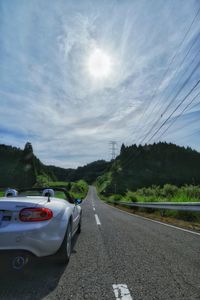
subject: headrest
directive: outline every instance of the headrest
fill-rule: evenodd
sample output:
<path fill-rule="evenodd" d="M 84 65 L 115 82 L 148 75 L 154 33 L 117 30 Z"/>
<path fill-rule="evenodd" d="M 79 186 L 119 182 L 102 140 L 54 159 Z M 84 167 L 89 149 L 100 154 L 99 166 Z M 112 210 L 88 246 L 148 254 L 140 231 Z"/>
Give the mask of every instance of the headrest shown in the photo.
<path fill-rule="evenodd" d="M 46 197 L 51 196 L 49 197 L 54 197 L 55 194 L 53 189 L 44 189 L 42 195 L 42 196 Z"/>
<path fill-rule="evenodd" d="M 5 197 L 17 197 L 18 195 L 18 191 L 17 190 L 8 188 L 5 193 Z"/>

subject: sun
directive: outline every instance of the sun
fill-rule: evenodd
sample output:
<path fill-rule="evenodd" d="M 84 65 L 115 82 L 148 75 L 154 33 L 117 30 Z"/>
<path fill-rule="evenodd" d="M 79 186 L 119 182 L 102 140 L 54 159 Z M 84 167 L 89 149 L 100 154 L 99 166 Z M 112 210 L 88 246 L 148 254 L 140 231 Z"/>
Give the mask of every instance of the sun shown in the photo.
<path fill-rule="evenodd" d="M 92 77 L 96 79 L 101 79 L 105 78 L 109 76 L 111 72 L 111 60 L 109 56 L 102 50 L 98 48 L 95 48 L 89 57 L 88 64 L 88 66 L 89 72 Z"/>

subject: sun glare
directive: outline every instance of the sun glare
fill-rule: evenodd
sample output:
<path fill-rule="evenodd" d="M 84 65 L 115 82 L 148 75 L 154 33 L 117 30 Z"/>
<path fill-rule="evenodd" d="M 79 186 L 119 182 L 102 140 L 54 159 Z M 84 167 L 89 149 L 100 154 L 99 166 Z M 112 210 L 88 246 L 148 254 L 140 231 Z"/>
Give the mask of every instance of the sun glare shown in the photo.
<path fill-rule="evenodd" d="M 89 72 L 91 76 L 97 79 L 102 79 L 108 77 L 111 71 L 111 60 L 109 56 L 102 50 L 98 48 L 96 48 L 91 54 L 89 58 L 88 65 Z"/>

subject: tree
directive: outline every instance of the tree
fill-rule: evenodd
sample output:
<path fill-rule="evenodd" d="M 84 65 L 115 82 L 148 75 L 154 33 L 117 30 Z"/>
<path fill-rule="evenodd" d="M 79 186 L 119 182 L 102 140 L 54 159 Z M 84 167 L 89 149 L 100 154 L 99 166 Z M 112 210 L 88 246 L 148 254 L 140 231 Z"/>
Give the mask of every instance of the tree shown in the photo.
<path fill-rule="evenodd" d="M 124 142 L 121 147 L 120 154 L 121 155 L 123 155 L 125 152 L 126 148 L 124 144 Z"/>
<path fill-rule="evenodd" d="M 30 161 L 32 159 L 33 155 L 33 148 L 31 143 L 29 142 L 28 141 L 25 145 L 23 152 L 23 157 L 25 161 Z"/>

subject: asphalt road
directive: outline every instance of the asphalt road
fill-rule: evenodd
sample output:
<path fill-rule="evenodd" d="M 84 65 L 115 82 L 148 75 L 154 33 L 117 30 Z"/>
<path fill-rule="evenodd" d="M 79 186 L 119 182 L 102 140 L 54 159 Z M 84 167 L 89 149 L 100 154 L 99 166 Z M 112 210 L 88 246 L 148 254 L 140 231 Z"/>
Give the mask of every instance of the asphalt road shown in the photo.
<path fill-rule="evenodd" d="M 200 299 L 200 236 L 192 233 L 173 228 L 134 216 L 111 207 L 105 204 L 98 199 L 95 188 L 90 187 L 87 197 L 83 204 L 83 216 L 82 233 L 74 238 L 73 252 L 68 266 L 64 268 L 58 265 L 51 259 L 40 260 L 35 262 L 23 273 L 18 274 L 8 273 L 6 269 L 1 267 L 0 274 L 0 299 L 64 299 L 81 300 L 85 299 L 94 300 L 111 300 L 117 299 L 128 300 L 175 299 L 186 300 Z"/>

